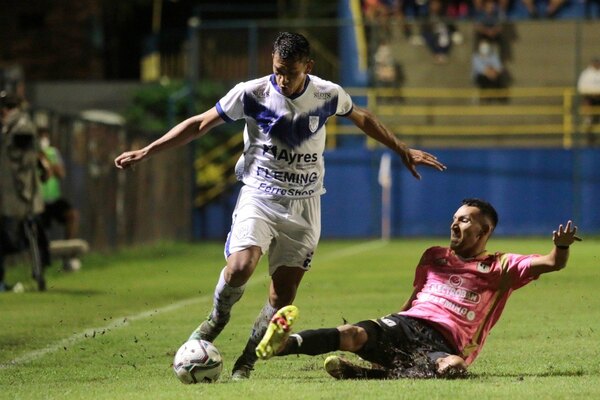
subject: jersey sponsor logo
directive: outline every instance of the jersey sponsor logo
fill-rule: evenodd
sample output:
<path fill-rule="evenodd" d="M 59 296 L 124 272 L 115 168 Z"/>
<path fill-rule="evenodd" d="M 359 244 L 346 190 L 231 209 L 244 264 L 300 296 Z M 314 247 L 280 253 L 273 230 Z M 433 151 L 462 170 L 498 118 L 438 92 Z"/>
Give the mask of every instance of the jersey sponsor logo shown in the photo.
<path fill-rule="evenodd" d="M 309 197 L 314 195 L 315 191 L 312 189 L 287 189 L 275 186 L 271 186 L 265 183 L 261 183 L 258 187 L 258 189 L 266 193 L 275 195 L 293 197 Z"/>
<path fill-rule="evenodd" d="M 331 99 L 332 95 L 331 93 L 323 92 L 313 92 L 314 98 L 321 100 L 327 100 Z"/>
<path fill-rule="evenodd" d="M 316 132 L 319 127 L 319 116 L 309 116 L 309 129 L 312 133 Z"/>
<path fill-rule="evenodd" d="M 464 317 L 470 321 L 474 320 L 476 315 L 474 311 L 468 309 L 468 308 L 455 303 L 445 298 L 434 295 L 435 294 L 428 293 L 424 298 L 425 301 L 428 301 L 442 305 L 443 307 L 452 311 Z"/>
<path fill-rule="evenodd" d="M 252 92 L 252 95 L 256 98 L 266 98 L 269 96 L 269 92 L 268 89 L 257 89 Z"/>
<path fill-rule="evenodd" d="M 257 167 L 257 176 L 262 177 L 269 180 L 276 180 L 282 182 L 300 184 L 311 184 L 316 182 L 319 178 L 318 172 L 303 173 L 299 173 L 288 171 L 281 171 L 271 170 L 267 168 L 263 167 Z"/>
<path fill-rule="evenodd" d="M 278 146 L 272 145 L 263 144 L 263 155 L 268 153 L 272 154 L 275 160 L 287 162 L 288 165 L 292 165 L 294 163 L 313 163 L 318 161 L 318 153 L 295 153 L 291 151 L 284 149 L 278 150 Z"/>
<path fill-rule="evenodd" d="M 479 303 L 481 298 L 479 294 L 470 290 L 464 289 L 466 288 L 454 287 L 443 284 L 435 283 L 428 286 L 429 291 L 436 294 L 444 295 L 469 302 L 475 304 Z"/>
<path fill-rule="evenodd" d="M 457 275 L 451 275 L 448 280 L 449 285 L 450 285 L 454 287 L 459 287 L 463 282 L 463 278 Z"/>

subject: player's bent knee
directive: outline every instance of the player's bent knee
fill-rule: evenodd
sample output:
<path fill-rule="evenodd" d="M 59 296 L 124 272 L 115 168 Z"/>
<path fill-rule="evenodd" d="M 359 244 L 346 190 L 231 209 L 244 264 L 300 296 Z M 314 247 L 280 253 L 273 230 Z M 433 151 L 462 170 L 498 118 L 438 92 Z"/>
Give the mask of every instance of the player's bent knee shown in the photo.
<path fill-rule="evenodd" d="M 340 333 L 340 350 L 345 351 L 355 352 L 361 349 L 367 341 L 368 337 L 367 332 L 363 328 L 359 326 L 346 324 L 337 328 Z"/>
<path fill-rule="evenodd" d="M 260 248 L 256 247 L 251 247 L 249 248 L 232 254 L 228 257 L 226 269 L 224 274 L 226 282 L 230 285 L 236 287 L 245 284 L 249 279 L 253 273 L 261 257 Z"/>

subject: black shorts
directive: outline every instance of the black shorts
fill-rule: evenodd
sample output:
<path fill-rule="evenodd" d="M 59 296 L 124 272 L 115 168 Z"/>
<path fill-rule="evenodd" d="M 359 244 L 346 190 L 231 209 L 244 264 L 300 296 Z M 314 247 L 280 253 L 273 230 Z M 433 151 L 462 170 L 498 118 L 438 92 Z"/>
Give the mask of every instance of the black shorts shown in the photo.
<path fill-rule="evenodd" d="M 359 322 L 354 325 L 364 328 L 369 336 L 367 342 L 360 351 L 356 352 L 363 359 L 380 365 L 388 369 L 406 369 L 417 367 L 427 370 L 434 374 L 437 369 L 435 362 L 438 358 L 456 354 L 456 350 L 451 346 L 440 332 L 423 320 L 397 314 L 392 314 L 376 320 L 368 320 Z"/>
<path fill-rule="evenodd" d="M 51 226 L 52 222 L 56 221 L 64 225 L 66 222 L 66 214 L 73 208 L 70 202 L 64 198 L 60 198 L 55 201 L 50 203 L 46 203 L 44 211 L 42 215 L 42 219 L 45 226 L 47 227 Z"/>

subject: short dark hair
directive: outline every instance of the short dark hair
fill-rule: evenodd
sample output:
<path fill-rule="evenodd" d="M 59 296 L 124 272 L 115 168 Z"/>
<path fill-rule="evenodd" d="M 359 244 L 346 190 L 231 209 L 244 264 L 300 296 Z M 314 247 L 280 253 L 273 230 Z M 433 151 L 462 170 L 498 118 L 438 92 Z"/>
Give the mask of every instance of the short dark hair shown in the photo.
<path fill-rule="evenodd" d="M 470 206 L 478 208 L 481 212 L 483 216 L 487 217 L 492 221 L 494 229 L 498 223 L 498 216 L 497 212 L 493 206 L 489 202 L 476 198 L 467 198 L 462 201 L 462 205 Z"/>
<path fill-rule="evenodd" d="M 283 60 L 296 61 L 308 61 L 310 58 L 310 45 L 307 39 L 301 34 L 289 32 L 280 32 L 273 43 L 273 54 L 278 54 Z"/>

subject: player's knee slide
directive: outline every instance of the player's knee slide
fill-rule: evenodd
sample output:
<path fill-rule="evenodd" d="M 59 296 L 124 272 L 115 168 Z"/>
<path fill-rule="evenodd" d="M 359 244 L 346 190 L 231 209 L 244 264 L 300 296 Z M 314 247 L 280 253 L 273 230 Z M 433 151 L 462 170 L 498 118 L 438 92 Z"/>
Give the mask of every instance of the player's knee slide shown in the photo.
<path fill-rule="evenodd" d="M 338 330 L 340 333 L 340 340 L 341 350 L 352 351 L 357 351 L 361 349 L 367 341 L 368 337 L 367 332 L 361 327 L 354 325 L 345 325 L 338 328 Z"/>

